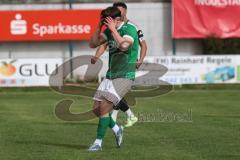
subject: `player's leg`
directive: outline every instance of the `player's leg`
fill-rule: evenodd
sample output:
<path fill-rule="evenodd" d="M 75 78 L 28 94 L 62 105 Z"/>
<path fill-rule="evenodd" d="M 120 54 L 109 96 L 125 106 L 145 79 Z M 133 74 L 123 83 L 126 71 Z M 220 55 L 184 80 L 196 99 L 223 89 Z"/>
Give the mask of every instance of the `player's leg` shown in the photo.
<path fill-rule="evenodd" d="M 112 102 L 106 100 L 102 100 L 104 101 L 94 103 L 94 110 L 93 110 L 96 115 L 99 116 L 99 122 L 97 132 L 97 136 L 95 141 L 91 147 L 90 145 L 89 151 L 97 151 L 102 150 L 102 141 L 106 133 L 108 127 L 112 128 L 113 131 L 115 135 L 118 147 L 119 146 L 120 146 L 122 142 L 122 127 L 118 126 L 112 119 L 109 113 L 112 110 L 113 106 Z"/>
<path fill-rule="evenodd" d="M 95 142 L 92 144 L 88 150 L 92 152 L 102 150 L 102 141 L 104 137 L 109 124 L 109 118 L 105 117 L 107 116 L 101 113 L 103 112 L 101 109 L 102 101 L 104 100 L 102 96 L 103 91 L 105 88 L 107 81 L 105 80 L 103 80 L 99 86 L 94 96 L 93 112 L 98 118 L 99 116 L 99 121 L 97 130 L 97 134 Z"/>
<path fill-rule="evenodd" d="M 127 122 L 125 126 L 126 127 L 130 127 L 134 125 L 138 120 L 138 119 L 134 114 L 127 103 L 127 101 L 123 98 L 119 103 L 119 109 L 124 112 L 127 116 Z"/>
<path fill-rule="evenodd" d="M 109 123 L 108 128 L 109 126 L 112 130 L 114 134 L 116 139 L 116 143 L 119 148 L 122 142 L 123 134 L 123 127 L 115 123 L 115 122 L 112 118 L 110 112 L 112 111 L 113 107 L 113 103 L 107 100 L 105 100 L 101 102 L 101 107 L 100 105 L 101 109 L 100 108 L 101 112 L 101 115 L 104 115 L 104 117 L 108 117 L 109 119 Z"/>
<path fill-rule="evenodd" d="M 127 79 L 119 78 L 113 80 L 109 80 L 108 90 L 108 94 L 105 95 L 105 98 L 109 100 L 114 106 L 117 106 L 118 104 L 127 92 L 131 89 L 132 81 Z M 110 123 L 109 127 L 112 128 L 113 131 L 115 135 L 118 147 L 120 147 L 120 146 L 122 142 L 123 132 L 123 128 L 122 126 L 118 126 L 112 117 L 111 115 L 110 117 Z"/>
<path fill-rule="evenodd" d="M 116 122 L 119 110 L 121 109 L 121 111 L 125 112 L 129 109 L 129 105 L 128 107 L 126 100 L 124 98 L 122 99 L 121 100 L 115 107 L 114 105 L 114 110 L 113 110 L 111 115 L 114 121 Z"/>
<path fill-rule="evenodd" d="M 115 135 L 118 147 L 122 143 L 123 131 L 123 127 L 118 126 L 113 120 L 109 113 L 113 108 L 113 104 L 116 106 L 119 102 L 129 90 L 131 87 L 132 82 L 131 80 L 121 79 L 115 79 L 113 80 L 105 79 L 99 86 L 97 91 L 94 96 L 94 100 L 98 101 L 102 101 L 100 103 L 96 102 L 94 104 L 93 110 L 96 115 L 100 117 L 99 122 L 97 134 L 97 138 L 95 142 L 89 149 L 89 151 L 97 151 L 101 150 L 102 140 L 103 139 L 106 132 L 106 126 L 110 127 L 113 131 Z"/>
<path fill-rule="evenodd" d="M 119 110 L 120 110 L 119 105 L 116 106 L 115 105 L 111 114 L 112 119 L 116 122 Z"/>
<path fill-rule="evenodd" d="M 100 101 L 94 101 L 93 110 L 94 114 L 99 117 L 99 121 L 98 124 L 96 140 L 94 141 L 93 145 L 90 146 L 89 151 L 98 151 L 102 150 L 102 141 L 106 133 L 108 127 L 110 123 L 110 119 L 109 118 L 108 113 L 105 112 L 105 114 L 104 114 L 104 110 L 102 106 L 104 102 L 103 103 L 103 99 L 100 103 Z"/>
<path fill-rule="evenodd" d="M 131 88 L 132 82 L 133 81 L 121 78 L 117 78 L 119 79 L 115 79 L 112 81 L 113 85 L 113 89 L 117 94 L 120 100 L 114 103 L 116 107 L 120 108 L 123 111 L 128 115 L 128 119 L 126 127 L 132 126 L 133 124 L 137 122 L 137 119 L 132 112 L 127 103 L 125 99 L 123 98 Z M 117 115 L 117 111 L 113 111 L 112 116 L 114 121 L 115 120 L 116 122 Z"/>
<path fill-rule="evenodd" d="M 102 150 L 102 140 L 104 136 L 106 131 L 104 129 L 104 125 L 101 125 L 108 122 L 104 122 L 104 120 L 100 118 L 101 114 L 100 116 L 101 111 L 100 113 L 100 107 L 101 101 L 96 101 L 95 99 L 93 106 L 93 112 L 98 118 L 99 116 L 99 120 L 97 132 L 97 136 L 95 142 L 90 146 L 88 150 L 91 151 L 97 151 Z"/>

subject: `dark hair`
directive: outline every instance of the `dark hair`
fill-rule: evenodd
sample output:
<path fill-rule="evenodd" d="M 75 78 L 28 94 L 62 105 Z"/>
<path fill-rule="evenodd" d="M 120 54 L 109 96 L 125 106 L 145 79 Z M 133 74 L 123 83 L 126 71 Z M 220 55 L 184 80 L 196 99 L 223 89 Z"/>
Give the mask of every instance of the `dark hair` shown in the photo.
<path fill-rule="evenodd" d="M 115 2 L 114 4 L 113 2 L 113 7 L 121 7 L 127 9 L 127 5 L 123 2 Z"/>
<path fill-rule="evenodd" d="M 101 19 L 105 19 L 106 17 L 110 17 L 114 19 L 118 17 L 121 17 L 121 11 L 116 7 L 109 7 L 105 9 L 101 12 Z"/>

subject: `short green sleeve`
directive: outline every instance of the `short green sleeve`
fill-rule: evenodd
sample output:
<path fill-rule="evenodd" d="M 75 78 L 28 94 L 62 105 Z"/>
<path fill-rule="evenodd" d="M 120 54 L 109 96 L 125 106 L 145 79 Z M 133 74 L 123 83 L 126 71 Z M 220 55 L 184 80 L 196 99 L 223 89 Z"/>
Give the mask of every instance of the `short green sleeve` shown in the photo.
<path fill-rule="evenodd" d="M 132 42 L 134 42 L 134 40 L 137 36 L 137 31 L 135 27 L 129 25 L 129 26 L 126 27 L 123 32 L 123 38 L 126 38 L 124 37 L 131 39 Z"/>

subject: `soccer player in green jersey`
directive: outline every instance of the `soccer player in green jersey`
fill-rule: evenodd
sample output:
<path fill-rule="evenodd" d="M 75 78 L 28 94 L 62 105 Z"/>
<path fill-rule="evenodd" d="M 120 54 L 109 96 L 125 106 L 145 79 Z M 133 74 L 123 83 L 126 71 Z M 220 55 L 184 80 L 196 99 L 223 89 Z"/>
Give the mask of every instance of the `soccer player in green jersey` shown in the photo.
<path fill-rule="evenodd" d="M 146 55 L 147 50 L 147 46 L 146 42 L 144 38 L 144 35 L 141 29 L 140 29 L 133 23 L 127 18 L 127 5 L 123 2 L 116 2 L 112 5 L 115 7 L 116 7 L 121 11 L 121 15 L 125 23 L 135 26 L 138 34 L 138 38 L 141 49 L 140 52 L 140 56 L 138 61 L 136 65 L 137 70 L 143 62 L 144 59 Z M 114 121 L 116 122 L 117 117 L 119 110 L 119 109 L 124 112 L 127 116 L 127 121 L 124 127 L 130 127 L 134 125 L 138 120 L 138 119 L 131 110 L 127 103 L 125 99 L 123 98 L 116 107 L 115 105 L 111 115 Z M 97 63 L 96 62 L 99 58 L 105 51 L 107 47 L 107 43 L 104 44 L 100 46 L 99 46 L 94 57 L 91 59 L 91 63 L 93 64 Z"/>
<path fill-rule="evenodd" d="M 91 38 L 89 44 L 91 48 L 95 48 L 107 42 L 109 49 L 109 68 L 106 75 L 106 79 L 103 80 L 99 86 L 94 96 L 94 100 L 93 111 L 99 118 L 99 122 L 97 132 L 97 137 L 94 143 L 90 146 L 89 151 L 97 151 L 102 150 L 102 141 L 105 135 L 107 128 L 110 127 L 113 131 L 116 138 L 117 146 L 120 147 L 123 139 L 123 127 L 116 124 L 110 115 L 114 105 L 116 106 L 124 96 L 131 88 L 132 83 L 135 78 L 135 74 L 136 68 L 135 64 L 137 60 L 138 51 L 139 45 L 137 31 L 135 27 L 129 24 L 125 23 L 121 16 L 120 10 L 116 7 L 109 7 L 101 12 L 101 19 L 97 29 Z M 101 31 L 103 24 L 107 27 L 102 34 Z"/>

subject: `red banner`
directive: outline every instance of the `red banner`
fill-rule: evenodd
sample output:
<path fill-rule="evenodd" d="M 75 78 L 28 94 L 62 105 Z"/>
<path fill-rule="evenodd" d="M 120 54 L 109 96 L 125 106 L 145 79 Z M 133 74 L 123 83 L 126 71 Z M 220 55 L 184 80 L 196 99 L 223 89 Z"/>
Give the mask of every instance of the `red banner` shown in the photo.
<path fill-rule="evenodd" d="M 173 0 L 172 6 L 173 15 L 173 38 L 196 38 L 217 37 L 221 38 L 240 37 L 240 1 L 238 0 Z"/>
<path fill-rule="evenodd" d="M 0 18 L 1 22 L 0 31 L 0 41 L 42 41 L 55 40 L 59 41 L 60 40 L 88 40 L 96 28 L 98 23 L 100 14 L 100 10 L 45 10 L 39 11 L 0 11 Z"/>

